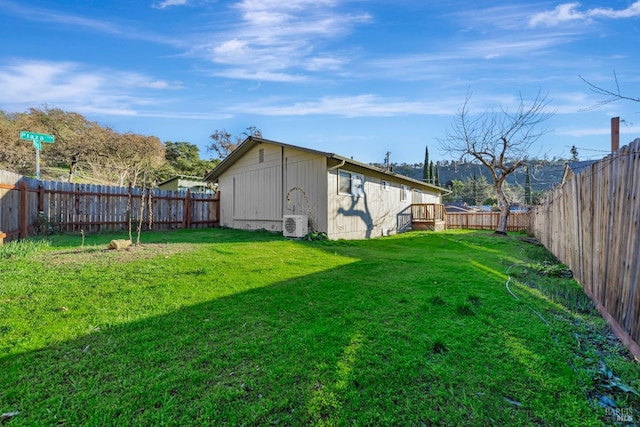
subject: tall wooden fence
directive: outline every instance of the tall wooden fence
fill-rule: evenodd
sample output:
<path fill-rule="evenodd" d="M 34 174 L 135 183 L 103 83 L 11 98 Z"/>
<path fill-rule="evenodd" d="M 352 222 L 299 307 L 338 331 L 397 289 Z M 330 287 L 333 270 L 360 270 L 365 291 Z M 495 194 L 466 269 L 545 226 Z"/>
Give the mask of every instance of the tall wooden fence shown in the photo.
<path fill-rule="evenodd" d="M 163 190 L 145 190 L 138 188 L 69 183 L 37 180 L 6 172 L 0 170 L 0 233 L 5 233 L 8 240 L 25 237 L 43 232 L 47 228 L 65 232 L 80 231 L 93 232 L 128 229 L 130 220 L 135 230 L 142 216 L 143 230 L 161 230 L 183 228 L 199 228 L 219 226 L 219 195 Z"/>
<path fill-rule="evenodd" d="M 494 230 L 498 228 L 499 212 L 454 212 L 446 214 L 447 226 L 448 229 L 457 229 Z M 513 231 L 530 230 L 530 219 L 529 212 L 513 212 L 509 214 L 507 221 L 507 231 Z"/>
<path fill-rule="evenodd" d="M 640 290 L 638 283 L 640 271 L 640 139 L 582 171 L 563 185 L 550 192 L 532 212 L 533 233 L 556 257 L 568 266 L 619 338 L 629 347 L 636 357 L 640 357 Z"/>

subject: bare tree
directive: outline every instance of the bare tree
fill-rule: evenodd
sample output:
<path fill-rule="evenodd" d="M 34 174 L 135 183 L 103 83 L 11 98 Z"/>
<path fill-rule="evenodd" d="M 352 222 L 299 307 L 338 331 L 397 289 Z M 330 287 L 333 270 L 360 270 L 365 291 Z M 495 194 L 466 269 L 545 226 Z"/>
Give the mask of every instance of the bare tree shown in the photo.
<path fill-rule="evenodd" d="M 440 141 L 440 148 L 461 160 L 472 159 L 482 164 L 489 170 L 500 211 L 500 215 L 496 234 L 506 234 L 510 203 L 504 189 L 506 178 L 524 165 L 530 147 L 542 136 L 548 132 L 547 128 L 539 128 L 543 123 L 552 117 L 554 113 L 546 111 L 550 102 L 545 95 L 538 93 L 535 99 L 528 106 L 521 95 L 518 107 L 513 113 L 502 107 L 497 111 L 488 111 L 472 117 L 469 104 L 472 95 L 468 93 L 463 106 L 446 132 L 445 138 Z"/>
<path fill-rule="evenodd" d="M 602 100 L 593 105 L 587 108 L 583 109 L 583 111 L 588 111 L 593 110 L 610 103 L 619 100 L 626 100 L 636 102 L 640 102 L 640 97 L 635 98 L 622 94 L 616 73 L 614 69 L 614 79 L 616 88 L 613 90 L 605 89 L 590 82 L 583 77 L 579 76 L 581 80 L 582 80 L 589 86 L 590 90 L 597 94 L 606 97 Z"/>

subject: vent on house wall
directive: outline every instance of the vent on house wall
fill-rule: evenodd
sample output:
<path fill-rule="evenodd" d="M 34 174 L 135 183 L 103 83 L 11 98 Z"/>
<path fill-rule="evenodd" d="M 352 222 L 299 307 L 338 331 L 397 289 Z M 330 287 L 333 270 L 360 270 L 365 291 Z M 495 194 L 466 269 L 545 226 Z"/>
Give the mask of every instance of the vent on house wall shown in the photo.
<path fill-rule="evenodd" d="M 285 215 L 283 218 L 283 233 L 284 237 L 289 237 L 302 238 L 308 234 L 308 217 L 305 215 Z"/>
<path fill-rule="evenodd" d="M 264 149 L 259 149 L 259 163 L 265 162 L 264 161 Z"/>

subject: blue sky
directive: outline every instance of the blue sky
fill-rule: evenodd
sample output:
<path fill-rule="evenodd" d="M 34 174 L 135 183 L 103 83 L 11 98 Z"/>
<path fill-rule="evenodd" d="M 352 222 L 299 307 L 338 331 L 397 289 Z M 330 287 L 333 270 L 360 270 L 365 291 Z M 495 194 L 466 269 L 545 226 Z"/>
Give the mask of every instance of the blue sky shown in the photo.
<path fill-rule="evenodd" d="M 533 147 L 533 156 L 568 156 L 571 145 L 578 146 L 581 159 L 601 157 L 610 147 L 610 117 L 621 116 L 621 146 L 640 136 L 640 102 L 618 101 L 593 110 L 589 108 L 605 98 L 592 92 L 580 78 L 615 91 L 614 69 L 623 94 L 640 98 L 640 1 L 528 2 L 425 0 L 218 0 L 0 0 L 0 109 L 14 113 L 45 105 L 76 112 L 118 131 L 158 136 L 162 141 L 187 141 L 199 145 L 203 159 L 211 155 L 205 149 L 214 130 L 225 129 L 235 135 L 254 125 L 268 138 L 352 157 L 363 162 L 381 162 L 390 150 L 392 162 L 420 163 L 428 144 L 432 159 L 447 159 L 437 145 L 470 91 L 472 112 L 515 107 L 520 95 L 528 101 L 539 92 L 548 93 L 555 115 L 547 124 L 550 131 Z"/>

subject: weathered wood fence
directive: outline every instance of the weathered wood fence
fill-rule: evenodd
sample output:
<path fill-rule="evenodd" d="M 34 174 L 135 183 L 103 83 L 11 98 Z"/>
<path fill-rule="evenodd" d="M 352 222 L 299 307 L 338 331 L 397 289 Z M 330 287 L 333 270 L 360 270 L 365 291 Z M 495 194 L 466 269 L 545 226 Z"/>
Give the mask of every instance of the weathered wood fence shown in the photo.
<path fill-rule="evenodd" d="M 183 228 L 199 228 L 219 226 L 219 195 L 186 192 L 84 184 L 73 184 L 61 182 L 41 181 L 6 172 L 0 170 L 0 233 L 4 233 L 6 239 L 11 240 L 37 234 L 48 228 L 58 231 L 69 232 L 82 230 L 87 233 L 103 231 L 128 229 L 130 220 L 135 231 L 142 216 L 143 230 L 161 230 Z"/>
<path fill-rule="evenodd" d="M 561 186 L 550 192 L 532 212 L 533 233 L 558 259 L 569 267 L 616 334 L 630 349 L 640 359 L 640 288 L 638 284 L 640 271 L 640 139 L 585 169 Z"/>
<path fill-rule="evenodd" d="M 493 230 L 497 229 L 499 217 L 499 212 L 454 212 L 446 214 L 447 224 L 447 229 L 464 229 L 487 230 Z M 507 231 L 513 231 L 530 230 L 530 219 L 529 212 L 511 212 L 508 217 L 507 222 Z"/>

